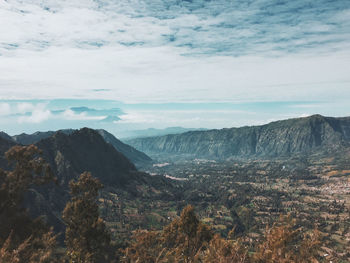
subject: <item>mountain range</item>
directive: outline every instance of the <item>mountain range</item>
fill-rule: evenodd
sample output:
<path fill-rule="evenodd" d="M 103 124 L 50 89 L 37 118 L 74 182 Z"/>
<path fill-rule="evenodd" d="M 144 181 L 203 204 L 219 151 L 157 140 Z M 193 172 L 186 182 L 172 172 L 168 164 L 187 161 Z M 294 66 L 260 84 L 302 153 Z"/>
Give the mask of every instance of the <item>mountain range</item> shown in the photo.
<path fill-rule="evenodd" d="M 350 117 L 337 118 L 314 115 L 309 117 L 291 119 L 273 122 L 265 125 L 236 128 L 217 129 L 204 131 L 191 131 L 186 133 L 127 140 L 126 143 L 147 154 L 155 158 L 165 157 L 192 158 L 206 158 L 222 160 L 226 160 L 232 158 L 263 158 L 286 157 L 300 154 L 323 153 L 331 152 L 349 146 L 350 142 Z"/>
<path fill-rule="evenodd" d="M 76 179 L 83 171 L 89 171 L 103 183 L 107 188 L 133 192 L 139 185 L 146 185 L 160 189 L 171 187 L 166 178 L 159 176 L 152 176 L 138 171 L 132 160 L 150 162 L 151 158 L 139 151 L 144 151 L 152 156 L 166 158 L 177 156 L 184 158 L 208 158 L 222 160 L 238 158 L 264 158 L 287 157 L 301 154 L 332 153 L 350 147 L 350 117 L 336 118 L 315 115 L 305 118 L 300 118 L 274 122 L 260 126 L 201 131 L 193 131 L 177 134 L 145 138 L 140 138 L 126 141 L 134 147 L 132 147 L 121 142 L 111 134 L 103 130 L 96 130 L 85 128 L 78 130 L 64 130 L 56 132 L 36 133 L 32 135 L 23 134 L 15 136 L 10 136 L 4 133 L 0 133 L 0 168 L 9 169 L 3 154 L 13 145 L 34 143 L 42 151 L 44 159 L 50 164 L 58 182 L 49 186 L 32 188 L 28 193 L 24 204 L 33 216 L 44 215 L 47 222 L 54 226 L 57 231 L 62 231 L 63 227 L 60 215 L 69 197 L 68 184 L 69 180 Z"/>

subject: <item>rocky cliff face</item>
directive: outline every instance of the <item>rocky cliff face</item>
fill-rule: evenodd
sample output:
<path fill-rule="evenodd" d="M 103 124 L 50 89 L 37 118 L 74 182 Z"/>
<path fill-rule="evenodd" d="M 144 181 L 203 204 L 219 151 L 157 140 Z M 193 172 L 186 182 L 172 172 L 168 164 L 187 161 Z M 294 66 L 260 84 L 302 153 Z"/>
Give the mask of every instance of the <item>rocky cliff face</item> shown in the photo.
<path fill-rule="evenodd" d="M 181 134 L 157 137 L 133 139 L 126 142 L 139 150 L 154 156 L 161 154 L 176 155 L 184 155 L 199 158 L 211 158 L 220 159 L 252 157 L 277 157 L 316 152 L 320 151 L 325 152 L 348 146 L 350 142 L 350 117 L 344 118 L 337 118 L 325 117 L 318 115 L 314 115 L 306 118 L 300 118 L 274 122 L 265 125 L 259 126 L 202 131 L 188 132 Z"/>

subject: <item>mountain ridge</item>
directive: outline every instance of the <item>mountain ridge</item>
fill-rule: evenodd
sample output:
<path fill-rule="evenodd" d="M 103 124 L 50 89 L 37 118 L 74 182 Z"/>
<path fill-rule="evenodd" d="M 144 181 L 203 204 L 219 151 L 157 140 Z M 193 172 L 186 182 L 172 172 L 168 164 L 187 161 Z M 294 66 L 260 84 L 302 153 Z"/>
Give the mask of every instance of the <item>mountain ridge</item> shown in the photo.
<path fill-rule="evenodd" d="M 216 129 L 204 131 L 192 131 L 181 134 L 146 138 L 141 138 L 125 141 L 129 144 L 152 157 L 163 154 L 183 156 L 198 158 L 208 158 L 219 159 L 261 157 L 276 157 L 291 156 L 297 154 L 305 154 L 320 151 L 331 151 L 340 147 L 350 146 L 350 117 L 343 117 L 339 118 L 329 117 L 325 117 L 321 115 L 313 115 L 309 117 L 288 119 L 274 122 L 258 126 L 246 126 L 238 128 L 232 128 Z"/>
<path fill-rule="evenodd" d="M 102 129 L 95 129 L 104 139 L 108 143 L 112 144 L 116 150 L 120 152 L 128 158 L 132 162 L 137 166 L 141 166 L 147 163 L 152 162 L 152 160 L 149 156 L 124 143 L 118 139 L 112 134 Z M 60 132 L 69 135 L 73 133 L 78 130 L 72 129 L 61 129 L 63 130 L 40 132 L 40 131 L 30 134 L 23 133 L 17 135 L 11 136 L 3 132 L 0 132 L 0 137 L 10 141 L 12 141 L 18 144 L 26 145 L 38 143 L 40 141 L 50 137 L 54 135 L 55 133 Z"/>
<path fill-rule="evenodd" d="M 201 131 L 208 130 L 205 128 L 185 128 L 180 126 L 177 126 L 173 127 L 168 127 L 163 129 L 151 128 L 140 130 L 134 130 L 128 131 L 127 136 L 125 135 L 121 137 L 121 141 L 125 141 L 138 138 L 142 138 L 158 136 L 162 136 L 172 134 L 179 134 L 191 131 Z"/>

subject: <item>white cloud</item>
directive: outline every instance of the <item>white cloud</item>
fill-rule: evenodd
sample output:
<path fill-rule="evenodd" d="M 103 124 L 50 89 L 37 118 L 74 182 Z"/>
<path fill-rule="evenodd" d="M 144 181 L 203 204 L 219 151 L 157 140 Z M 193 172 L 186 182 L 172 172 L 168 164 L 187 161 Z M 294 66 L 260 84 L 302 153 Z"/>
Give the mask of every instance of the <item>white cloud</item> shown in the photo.
<path fill-rule="evenodd" d="M 11 114 L 11 108 L 9 104 L 7 103 L 0 103 L 0 116 L 6 116 Z"/>
<path fill-rule="evenodd" d="M 48 120 L 53 117 L 52 113 L 51 113 L 50 109 L 47 108 L 47 103 L 35 103 L 23 102 L 19 102 L 14 105 L 15 106 L 16 106 L 13 113 L 17 116 L 17 122 L 20 123 L 31 123 L 36 124 L 41 123 Z"/>
<path fill-rule="evenodd" d="M 84 112 L 80 113 L 76 113 L 69 109 L 67 110 L 65 110 L 61 115 L 57 116 L 66 120 L 83 121 L 104 120 L 103 119 L 107 117 L 108 116 L 90 116 Z"/>
<path fill-rule="evenodd" d="M 18 122 L 21 123 L 40 123 L 47 120 L 52 116 L 50 111 L 49 110 L 45 110 L 35 109 L 34 112 L 33 110 L 29 116 L 21 116 L 18 118 Z"/>
<path fill-rule="evenodd" d="M 34 110 L 39 107 L 40 108 L 42 109 L 45 108 L 45 104 L 35 105 L 31 103 L 25 102 L 19 102 L 21 103 L 17 103 L 17 112 L 21 114 L 23 114 L 27 112 L 30 112 Z"/>
<path fill-rule="evenodd" d="M 291 108 L 304 109 L 314 109 L 327 107 L 331 106 L 328 104 L 328 105 L 324 103 L 312 103 L 308 104 L 296 104 L 288 106 Z"/>
<path fill-rule="evenodd" d="M 301 118 L 308 117 L 312 115 L 313 114 L 304 113 L 298 116 Z"/>
<path fill-rule="evenodd" d="M 307 3 L 303 0 L 276 2 L 267 0 L 243 1 L 219 0 L 215 1 L 109 0 L 104 1 L 82 0 L 60 1 L 50 0 L 0 1 L 0 99 L 49 99 L 64 98 L 87 99 L 111 99 L 126 102 L 205 102 L 290 101 L 313 101 L 332 102 L 343 107 L 339 112 L 348 114 L 346 104 L 350 99 L 350 22 L 348 18 L 350 2 L 338 0 L 331 2 L 324 0 Z M 60 115 L 50 115 L 45 107 L 21 102 L 15 110 L 1 106 L 4 113 L 12 110 L 19 113 L 33 112 L 32 116 L 23 116 L 22 121 L 43 121 L 48 118 L 60 118 L 68 120 L 99 120 L 105 116 L 92 117 L 85 114 L 77 114 L 67 111 Z M 123 122 L 135 123 L 144 121 L 156 123 L 166 121 L 166 117 L 135 113 L 136 115 L 124 116 Z M 205 116 L 194 113 L 176 115 L 168 112 L 176 120 L 184 119 L 197 122 L 205 120 Z M 317 106 L 301 106 L 309 111 Z M 215 117 L 211 116 L 212 122 L 214 126 Z M 93 92 L 99 89 L 105 92 Z"/>
<path fill-rule="evenodd" d="M 350 52 L 336 53 L 314 57 L 302 55 L 294 55 L 275 58 L 255 57 L 216 57 L 202 58 L 180 56 L 179 50 L 169 47 L 155 48 L 127 48 L 119 46 L 119 48 L 105 47 L 98 50 L 84 50 L 52 48 L 42 52 L 19 52 L 16 58 L 3 57 L 0 61 L 0 71 L 6 73 L 0 76 L 0 98 L 16 97 L 24 99 L 35 98 L 58 98 L 63 97 L 74 98 L 111 99 L 128 102 L 211 101 L 234 101 L 325 100 L 350 99 L 350 78 L 347 70 L 350 66 Z M 98 88 L 109 89 L 102 93 L 91 92 Z"/>
<path fill-rule="evenodd" d="M 159 115 L 150 113 L 147 114 L 138 112 L 132 112 L 134 113 L 129 113 L 122 116 L 121 115 L 121 120 L 117 123 L 124 123 L 128 124 L 133 123 L 146 123 L 151 124 L 156 122 L 157 120 L 154 118 L 158 118 L 158 122 L 159 120 Z"/>
<path fill-rule="evenodd" d="M 245 118 L 248 118 L 250 123 L 256 116 L 258 113 L 254 112 L 235 110 L 139 110 L 137 111 L 133 110 L 122 116 L 120 121 L 115 123 L 119 125 L 128 124 L 139 124 L 146 125 L 146 127 L 159 127 L 164 128 L 174 126 L 181 126 L 190 128 L 197 127 L 217 128 L 238 126 L 247 124 L 247 120 L 241 121 Z"/>
<path fill-rule="evenodd" d="M 70 48 L 74 47 L 92 49 L 102 46 L 117 46 L 121 44 L 127 46 L 137 46 L 158 47 L 163 46 L 184 47 L 183 52 L 187 54 L 219 54 L 239 56 L 256 54 L 267 55 L 274 52 L 281 55 L 290 52 L 297 53 L 302 52 L 315 54 L 333 49 L 344 49 L 349 46 L 349 29 L 350 21 L 346 19 L 350 9 L 350 5 L 346 1 L 336 0 L 331 3 L 325 0 L 310 3 L 300 0 L 277 3 L 266 0 L 258 0 L 247 3 L 243 1 L 220 0 L 214 1 L 197 0 L 191 1 L 123 0 L 87 1 L 83 0 L 61 1 L 12 0 L 0 2 L 0 34 L 1 38 L 0 49 L 4 54 L 13 55 L 18 49 L 35 50 L 44 50 L 52 46 Z"/>

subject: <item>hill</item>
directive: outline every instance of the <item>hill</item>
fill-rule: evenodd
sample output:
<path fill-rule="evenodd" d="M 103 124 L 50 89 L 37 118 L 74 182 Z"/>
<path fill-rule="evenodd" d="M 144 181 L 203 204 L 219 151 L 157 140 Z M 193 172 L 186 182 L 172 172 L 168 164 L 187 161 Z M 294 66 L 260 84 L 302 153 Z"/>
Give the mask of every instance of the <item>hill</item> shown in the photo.
<path fill-rule="evenodd" d="M 106 142 L 95 130 L 84 128 L 68 135 L 62 132 L 58 132 L 48 138 L 42 140 L 35 144 L 43 151 L 45 160 L 49 162 L 52 168 L 55 172 L 61 184 L 66 184 L 71 179 L 76 177 L 85 171 L 89 171 L 97 177 L 104 183 L 116 185 L 120 185 L 125 183 L 136 169 L 134 165 L 121 153 L 117 151 L 114 147 Z"/>
<path fill-rule="evenodd" d="M 124 155 L 132 162 L 137 166 L 139 166 L 150 162 L 153 160 L 149 156 L 124 143 L 119 140 L 113 135 L 105 130 L 100 129 L 96 130 L 105 140 L 108 143 L 112 144 L 115 149 L 120 152 Z M 54 135 L 57 131 L 49 131 L 45 132 L 36 132 L 32 134 L 28 134 L 24 133 L 18 135 L 10 136 L 5 133 L 0 133 L 0 137 L 2 137 L 8 140 L 12 140 L 19 144 L 26 145 L 38 143 L 40 141 L 50 137 Z M 69 135 L 77 131 L 73 129 L 65 129 L 63 130 L 59 130 L 59 132 L 64 134 Z"/>
<path fill-rule="evenodd" d="M 309 117 L 284 120 L 270 123 L 266 125 L 215 130 L 186 132 L 182 134 L 127 140 L 127 143 L 151 156 L 158 156 L 162 155 L 183 157 L 220 159 L 221 160 L 232 158 L 265 158 L 290 156 L 299 154 L 320 153 L 325 153 L 340 149 L 349 146 L 350 140 L 350 117 L 340 118 L 325 117 L 320 115 L 314 115 Z"/>
<path fill-rule="evenodd" d="M 129 159 L 115 149 L 111 144 L 107 143 L 97 131 L 88 128 L 84 128 L 67 134 L 63 132 L 57 132 L 47 138 L 41 140 L 35 144 L 42 151 L 44 159 L 50 164 L 54 174 L 57 178 L 57 184 L 52 184 L 30 189 L 26 196 L 24 206 L 28 208 L 30 213 L 33 217 L 43 215 L 45 220 L 55 227 L 56 231 L 63 231 L 63 226 L 60 215 L 69 197 L 68 184 L 70 180 L 75 179 L 84 171 L 89 171 L 103 183 L 106 188 L 115 189 L 120 189 L 127 192 L 135 192 L 136 185 L 140 185 L 163 184 L 164 180 L 159 179 L 137 171 L 135 165 L 129 161 Z M 8 168 L 3 154 L 12 146 L 17 143 L 0 138 L 1 162 L 0 161 L 1 168 Z"/>

